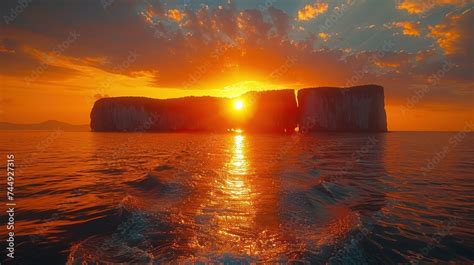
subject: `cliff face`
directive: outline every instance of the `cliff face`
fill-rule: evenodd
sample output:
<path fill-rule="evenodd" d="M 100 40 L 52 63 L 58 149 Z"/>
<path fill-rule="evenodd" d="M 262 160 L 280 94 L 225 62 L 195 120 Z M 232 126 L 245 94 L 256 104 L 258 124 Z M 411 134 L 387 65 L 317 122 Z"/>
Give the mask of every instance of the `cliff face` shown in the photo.
<path fill-rule="evenodd" d="M 236 99 L 209 97 L 190 97 L 164 100 L 136 97 L 103 98 L 96 102 L 91 112 L 91 130 L 96 131 L 218 131 L 226 131 L 231 128 L 244 130 L 248 132 L 292 132 L 297 125 L 297 106 L 293 90 L 280 90 L 278 91 L 251 92 L 239 97 L 245 103 L 245 108 L 240 111 L 233 109 L 233 104 Z"/>
<path fill-rule="evenodd" d="M 96 131 L 225 131 L 229 129 L 242 129 L 247 132 L 293 132 L 298 125 L 303 132 L 322 131 L 387 131 L 383 86 L 369 85 L 348 88 L 311 88 L 299 90 L 297 95 L 298 101 L 297 105 L 294 90 L 286 90 L 255 92 L 249 92 L 236 99 L 209 97 L 190 97 L 174 99 L 154 99 L 139 97 L 104 98 L 97 101 L 91 112 L 91 130 Z M 240 110 L 233 108 L 235 100 L 242 100 L 246 106 Z"/>
<path fill-rule="evenodd" d="M 121 97 L 117 98 L 104 98 L 99 100 L 95 103 L 90 115 L 91 119 L 91 129 L 94 131 L 223 131 L 230 127 L 229 121 L 224 111 L 229 100 L 225 99 L 210 97 L 190 97 L 174 99 L 163 99 L 165 100 L 136 97 Z"/>
<path fill-rule="evenodd" d="M 383 87 L 375 85 L 366 85 L 347 88 L 335 88 L 327 87 L 302 89 L 298 91 L 299 117 L 300 130 L 305 132 L 320 131 L 354 131 L 383 132 L 387 131 L 386 115 L 384 107 L 384 92 Z"/>

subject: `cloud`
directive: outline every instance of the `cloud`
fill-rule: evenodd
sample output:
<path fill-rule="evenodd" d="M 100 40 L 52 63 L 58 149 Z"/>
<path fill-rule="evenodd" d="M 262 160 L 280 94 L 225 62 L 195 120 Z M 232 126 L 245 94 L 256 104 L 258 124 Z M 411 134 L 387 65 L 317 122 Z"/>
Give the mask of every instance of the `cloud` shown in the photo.
<path fill-rule="evenodd" d="M 474 11 L 470 9 L 458 14 L 451 14 L 445 17 L 441 23 L 433 26 L 429 27 L 430 32 L 428 36 L 434 39 L 443 52 L 446 61 L 452 62 L 455 66 L 446 76 L 454 80 L 472 82 L 474 81 L 474 76 L 471 71 L 474 67 L 474 52 L 472 48 L 474 45 L 474 38 L 472 34 L 472 25 L 474 25 Z"/>
<path fill-rule="evenodd" d="M 297 17 L 298 20 L 303 21 L 307 21 L 312 19 L 316 17 L 317 15 L 325 13 L 328 9 L 328 4 L 326 3 L 316 3 L 312 4 L 309 4 L 304 6 L 302 9 L 298 10 Z"/>
<path fill-rule="evenodd" d="M 424 61 L 430 58 L 431 58 L 436 55 L 434 49 L 429 49 L 431 50 L 420 51 L 416 54 L 416 58 L 415 56 L 416 61 Z"/>
<path fill-rule="evenodd" d="M 179 22 L 183 19 L 184 15 L 179 9 L 169 9 L 167 13 L 167 17 L 177 22 Z"/>
<path fill-rule="evenodd" d="M 428 36 L 435 39 L 437 43 L 443 50 L 446 55 L 450 55 L 459 54 L 472 56 L 473 39 L 472 34 L 472 25 L 474 25 L 474 11 L 471 9 L 459 14 L 452 14 L 444 18 L 442 23 L 429 27 L 430 32 Z"/>
<path fill-rule="evenodd" d="M 324 32 L 320 32 L 318 35 L 323 41 L 327 41 L 328 40 L 330 36 L 329 34 Z"/>
<path fill-rule="evenodd" d="M 270 14 L 272 21 L 277 33 L 280 35 L 287 35 L 288 31 L 290 28 L 290 23 L 289 25 L 290 18 L 284 11 L 276 8 L 272 6 L 271 5 L 268 9 L 268 13 Z"/>
<path fill-rule="evenodd" d="M 12 39 L 6 38 L 4 38 L 0 43 L 0 53 L 15 53 L 19 46 L 18 42 Z"/>
<path fill-rule="evenodd" d="M 81 65 L 87 65 L 96 69 L 94 73 L 101 72 L 133 78 L 138 75 L 145 76 L 149 86 L 158 91 L 162 88 L 187 90 L 216 89 L 244 81 L 255 80 L 266 84 L 292 87 L 330 85 L 345 85 L 350 79 L 355 84 L 375 82 L 400 87 L 393 95 L 400 97 L 407 88 L 409 83 L 418 80 L 425 80 L 428 75 L 437 70 L 438 64 L 427 65 L 427 61 L 437 58 L 431 53 L 387 52 L 373 60 L 376 50 L 362 51 L 353 48 L 349 40 L 341 48 L 320 47 L 315 49 L 320 42 L 337 36 L 336 26 L 327 31 L 315 33 L 310 25 L 305 25 L 306 30 L 296 30 L 298 26 L 285 10 L 273 7 L 254 9 L 240 9 L 232 2 L 223 6 L 201 5 L 194 9 L 188 8 L 178 9 L 180 14 L 179 24 L 169 13 L 174 7 L 165 11 L 161 5 L 157 7 L 148 4 L 140 5 L 133 2 L 116 0 L 105 12 L 99 7 L 87 7 L 80 5 L 42 9 L 33 3 L 24 15 L 19 17 L 15 26 L 10 26 L 6 34 L 9 40 L 3 46 L 14 49 L 13 40 L 20 40 L 22 44 L 42 52 L 48 52 L 64 39 L 71 29 L 76 29 L 82 36 L 64 52 L 64 63 L 49 67 L 48 71 L 58 70 L 61 76 L 67 77 L 72 74 L 89 74 L 89 69 L 82 71 Z M 32 71 L 27 65 L 39 65 L 38 59 L 29 54 L 17 55 L 9 53 L 8 61 L 12 66 L 3 66 L 4 74 L 27 74 Z M 455 26 L 447 17 L 443 23 L 448 28 Z M 375 21 L 368 26 L 372 31 L 385 29 L 375 26 Z M 55 23 L 42 24 L 36 22 L 53 18 Z M 128 58 L 131 52 L 138 54 L 131 59 Z M 403 85 L 396 83 L 392 80 L 403 80 Z M 432 38 L 445 36 L 433 33 Z M 437 31 L 441 32 L 445 29 L 438 26 Z M 345 23 L 342 17 L 338 23 Z M 72 18 L 77 13 L 82 16 Z M 404 30 L 409 28 L 400 24 Z M 68 73 L 67 69 L 75 70 Z"/>
<path fill-rule="evenodd" d="M 21 44 L 19 41 L 5 38 L 0 42 L 0 76 L 14 76 L 19 78 L 23 78 L 25 85 L 28 85 L 26 80 L 33 78 L 38 81 L 43 81 L 53 78 L 58 80 L 72 77 L 78 74 L 79 72 L 66 66 L 64 66 L 58 63 L 62 58 L 59 56 L 51 56 L 52 52 L 41 52 L 28 46 L 29 45 Z"/>
<path fill-rule="evenodd" d="M 405 21 L 401 22 L 395 22 L 393 25 L 396 27 L 402 28 L 403 31 L 402 31 L 404 35 L 413 36 L 420 36 L 421 32 L 420 28 L 420 22 L 412 22 Z"/>
<path fill-rule="evenodd" d="M 397 8 L 397 9 L 404 10 L 411 14 L 420 14 L 437 7 L 447 5 L 462 6 L 464 5 L 469 1 L 465 0 L 410 0 L 403 0 L 398 3 Z"/>

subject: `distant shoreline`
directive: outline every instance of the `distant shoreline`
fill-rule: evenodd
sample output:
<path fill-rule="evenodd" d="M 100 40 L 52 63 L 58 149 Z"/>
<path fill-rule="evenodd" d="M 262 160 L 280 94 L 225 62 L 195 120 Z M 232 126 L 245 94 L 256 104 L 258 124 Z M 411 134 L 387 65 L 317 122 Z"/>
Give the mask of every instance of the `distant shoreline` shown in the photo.
<path fill-rule="evenodd" d="M 53 130 L 70 131 L 74 132 L 77 131 L 90 131 L 90 127 L 88 124 L 84 125 L 74 125 L 67 123 L 54 120 L 49 120 L 39 123 L 23 124 L 19 124 L 8 122 L 0 122 L 0 130 L 5 131 L 55 131 Z"/>

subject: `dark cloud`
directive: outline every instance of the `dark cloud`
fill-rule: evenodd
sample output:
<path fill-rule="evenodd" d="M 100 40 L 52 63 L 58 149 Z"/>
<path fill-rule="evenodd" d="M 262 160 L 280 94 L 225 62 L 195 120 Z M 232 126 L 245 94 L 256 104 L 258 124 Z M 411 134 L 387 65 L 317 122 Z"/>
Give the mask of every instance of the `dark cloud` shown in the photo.
<path fill-rule="evenodd" d="M 447 59 L 457 65 L 448 75 L 453 78 L 474 81 L 474 76 L 473 72 L 474 68 L 474 53 L 473 49 L 474 45 L 473 29 L 474 21 L 474 11 L 472 8 L 458 14 L 453 13 L 445 17 L 441 23 L 430 27 L 431 32 L 429 36 L 435 39 L 438 45 L 443 51 Z"/>
<path fill-rule="evenodd" d="M 268 9 L 268 13 L 269 13 L 272 19 L 272 21 L 275 27 L 277 34 L 284 36 L 288 35 L 288 31 L 290 28 L 290 17 L 282 10 L 276 8 L 272 6 L 271 5 Z"/>

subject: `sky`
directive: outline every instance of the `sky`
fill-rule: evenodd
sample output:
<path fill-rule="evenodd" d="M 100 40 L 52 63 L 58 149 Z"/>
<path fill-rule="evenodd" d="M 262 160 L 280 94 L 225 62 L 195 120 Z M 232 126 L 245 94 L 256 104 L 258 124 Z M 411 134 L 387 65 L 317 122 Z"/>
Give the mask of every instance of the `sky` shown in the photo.
<path fill-rule="evenodd" d="M 0 122 L 33 123 L 53 119 L 76 124 L 88 124 L 90 111 L 95 100 L 103 97 L 122 96 L 142 96 L 160 98 L 207 95 L 233 97 L 251 90 L 336 86 L 341 87 L 365 84 L 379 84 L 385 87 L 385 100 L 389 130 L 462 130 L 474 121 L 474 54 L 473 50 L 474 0 L 368 0 L 302 1 L 252 0 L 232 1 L 95 0 L 75 1 L 45 0 L 8 0 L 0 2 L 1 17 L 0 46 Z"/>

